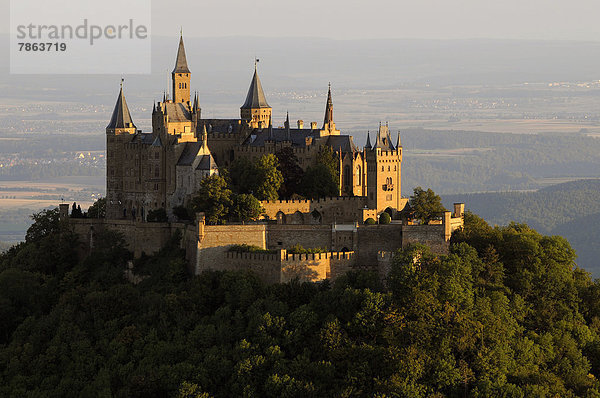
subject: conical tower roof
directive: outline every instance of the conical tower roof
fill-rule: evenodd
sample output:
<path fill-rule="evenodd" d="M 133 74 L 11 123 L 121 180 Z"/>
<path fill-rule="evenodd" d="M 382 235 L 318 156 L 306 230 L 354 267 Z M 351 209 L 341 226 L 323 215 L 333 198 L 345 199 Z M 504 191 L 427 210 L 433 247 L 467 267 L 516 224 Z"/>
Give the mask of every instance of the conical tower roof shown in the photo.
<path fill-rule="evenodd" d="M 368 132 L 367 136 L 367 140 L 365 146 L 366 149 L 372 149 L 372 145 L 370 139 L 370 133 Z"/>
<path fill-rule="evenodd" d="M 175 67 L 172 73 L 191 73 L 188 67 L 187 62 L 185 50 L 182 36 L 180 36 L 180 40 L 177 55 Z"/>
<path fill-rule="evenodd" d="M 117 100 L 112 116 L 107 129 L 126 128 L 133 127 L 135 128 L 124 96 L 122 84 L 120 90 Z"/>
<path fill-rule="evenodd" d="M 269 104 L 267 103 L 261 83 L 255 67 L 255 69 L 251 84 L 249 88 L 247 96 L 245 101 L 241 108 L 242 109 L 270 108 Z"/>
<path fill-rule="evenodd" d="M 325 114 L 324 121 L 324 128 L 328 123 L 330 126 L 333 121 L 333 107 L 331 91 L 331 84 L 329 84 L 328 91 L 328 95 Z"/>

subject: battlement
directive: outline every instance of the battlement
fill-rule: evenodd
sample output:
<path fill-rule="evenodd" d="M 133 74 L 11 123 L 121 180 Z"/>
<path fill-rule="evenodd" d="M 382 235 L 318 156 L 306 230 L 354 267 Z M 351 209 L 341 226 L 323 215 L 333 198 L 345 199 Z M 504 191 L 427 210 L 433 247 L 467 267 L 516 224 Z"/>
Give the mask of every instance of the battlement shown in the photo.
<path fill-rule="evenodd" d="M 327 197 L 319 198 L 314 200 L 308 199 L 294 199 L 286 200 L 264 201 L 260 202 L 264 205 L 298 204 L 322 203 L 341 202 L 339 201 L 357 202 L 366 201 L 368 197 L 362 196 L 337 196 L 333 197 Z"/>
<path fill-rule="evenodd" d="M 238 139 L 240 135 L 232 132 L 233 133 L 217 132 L 211 132 L 206 134 L 209 139 L 223 139 L 236 140 Z"/>

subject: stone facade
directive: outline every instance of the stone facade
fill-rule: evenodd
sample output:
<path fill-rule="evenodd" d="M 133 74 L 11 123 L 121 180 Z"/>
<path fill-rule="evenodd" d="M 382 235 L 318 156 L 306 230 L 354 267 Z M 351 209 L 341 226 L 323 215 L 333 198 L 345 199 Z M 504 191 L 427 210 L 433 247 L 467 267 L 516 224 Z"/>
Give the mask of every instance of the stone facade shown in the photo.
<path fill-rule="evenodd" d="M 276 153 L 284 148 L 291 148 L 301 168 L 305 170 L 316 163 L 319 153 L 329 147 L 339 159 L 339 196 L 354 199 L 352 203 L 335 202 L 333 209 L 329 206 L 320 218 L 315 211 L 313 220 L 307 215 L 325 205 L 310 205 L 310 211 L 303 211 L 305 206 L 300 203 L 296 209 L 281 210 L 284 216 L 296 224 L 301 217 L 287 217 L 296 213 L 302 213 L 303 222 L 309 223 L 319 218 L 323 223 L 345 221 L 363 221 L 367 215 L 374 218 L 386 210 L 393 215 L 402 210 L 407 200 L 401 197 L 401 174 L 402 152 L 399 136 L 393 146 L 388 126 L 380 124 L 374 146 L 369 139 L 362 150 L 354 144 L 352 136 L 341 134 L 334 121 L 331 86 L 328 91 L 323 124 L 319 129 L 314 121 L 305 129 L 301 119 L 293 129 L 288 115 L 283 127 L 273 127 L 273 112 L 266 99 L 256 68 L 244 104 L 240 107 L 240 119 L 202 119 L 198 96 L 191 97 L 191 72 L 188 66 L 183 39 L 180 38 L 175 67 L 172 72 L 172 98 L 164 92 L 162 100 L 154 103 L 152 114 L 152 132 L 145 133 L 137 129 L 132 119 L 121 87 L 110 123 L 106 128 L 107 150 L 107 219 L 146 221 L 150 211 L 164 209 L 170 217 L 174 207 L 184 205 L 197 190 L 202 179 L 218 172 L 218 167 L 227 167 L 238 158 L 254 160 L 264 155 Z"/>

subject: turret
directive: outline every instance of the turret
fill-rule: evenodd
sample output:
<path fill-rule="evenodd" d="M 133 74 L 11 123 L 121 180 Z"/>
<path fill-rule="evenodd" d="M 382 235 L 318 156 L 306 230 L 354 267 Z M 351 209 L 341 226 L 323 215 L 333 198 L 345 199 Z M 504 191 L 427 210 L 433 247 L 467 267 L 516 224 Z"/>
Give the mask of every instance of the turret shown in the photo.
<path fill-rule="evenodd" d="M 246 121 L 252 128 L 261 128 L 269 124 L 272 114 L 272 109 L 267 102 L 257 71 L 257 64 L 258 60 L 256 60 L 254 74 L 244 103 L 240 109 L 241 119 Z"/>
<path fill-rule="evenodd" d="M 106 128 L 106 133 L 115 135 L 126 134 L 136 134 L 136 128 L 131 117 L 123 92 L 123 79 L 121 82 L 120 90 L 111 119 Z"/>
<path fill-rule="evenodd" d="M 331 83 L 329 83 L 328 88 L 328 94 L 325 113 L 324 119 L 323 130 L 328 130 L 335 129 L 335 125 L 333 121 L 333 105 L 331 91 Z"/>

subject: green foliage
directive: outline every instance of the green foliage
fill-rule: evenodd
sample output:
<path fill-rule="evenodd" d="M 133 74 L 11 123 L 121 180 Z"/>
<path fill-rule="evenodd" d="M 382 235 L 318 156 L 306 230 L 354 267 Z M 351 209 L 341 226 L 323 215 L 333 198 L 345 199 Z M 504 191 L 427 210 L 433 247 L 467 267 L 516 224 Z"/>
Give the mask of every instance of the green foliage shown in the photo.
<path fill-rule="evenodd" d="M 279 196 L 285 198 L 289 198 L 300 192 L 300 188 L 304 172 L 299 165 L 298 160 L 292 148 L 293 147 L 284 147 L 275 154 L 279 162 L 278 167 L 282 174 L 283 182 L 279 190 Z"/>
<path fill-rule="evenodd" d="M 304 248 L 301 244 L 297 244 L 287 249 L 287 253 L 294 254 L 306 254 L 319 253 L 323 253 L 327 252 L 327 248 L 323 248 L 319 247 L 315 248 Z"/>
<path fill-rule="evenodd" d="M 65 263 L 64 251 L 74 251 L 72 238 L 60 223 L 52 223 L 53 213 L 37 215 L 30 240 L 0 256 L 0 396 L 88 396 L 145 397 L 149 396 L 210 397 L 254 396 L 259 397 L 452 397 L 599 396 L 600 382 L 600 283 L 573 266 L 574 252 L 564 239 L 542 235 L 521 223 L 495 228 L 471 213 L 465 214 L 465 228 L 454 233 L 448 255 L 435 255 L 427 246 L 415 245 L 396 252 L 384 287 L 377 272 L 352 271 L 330 282 L 264 285 L 255 274 L 238 272 L 207 272 L 190 279 L 177 233 L 159 253 L 132 260 L 120 233 L 96 232 L 94 251 L 86 258 Z M 132 273 L 145 278 L 135 286 L 122 277 L 129 261 L 133 261 Z M 255 251 L 253 246 L 239 246 L 237 250 Z M 46 264 L 65 264 L 52 270 Z"/>
<path fill-rule="evenodd" d="M 74 218 L 83 218 L 84 216 L 80 206 L 77 205 L 75 201 L 72 206 L 71 217 Z"/>
<path fill-rule="evenodd" d="M 231 210 L 231 216 L 235 219 L 239 221 L 244 222 L 258 219 L 264 211 L 259 200 L 252 195 L 248 194 L 239 194 L 234 196 L 234 202 L 233 206 Z"/>
<path fill-rule="evenodd" d="M 379 220 L 379 224 L 383 224 L 386 225 L 391 223 L 391 217 L 388 212 L 384 212 L 380 215 Z"/>
<path fill-rule="evenodd" d="M 442 212 L 446 211 L 441 201 L 441 197 L 437 195 L 430 189 L 426 191 L 420 187 L 416 187 L 413 194 L 410 198 L 409 205 L 415 218 L 420 220 L 424 223 L 428 223 L 435 218 L 440 216 Z"/>
<path fill-rule="evenodd" d="M 237 158 L 230 166 L 226 173 L 232 190 L 236 193 L 252 194 L 252 193 L 256 192 L 259 184 L 258 175 L 256 164 L 245 158 Z"/>
<path fill-rule="evenodd" d="M 273 250 L 263 249 L 259 247 L 254 245 L 241 244 L 239 245 L 231 245 L 228 250 L 230 252 L 243 252 L 258 253 L 273 254 L 277 253 L 277 250 Z"/>
<path fill-rule="evenodd" d="M 148 211 L 146 221 L 151 222 L 167 222 L 168 220 L 167 214 L 165 209 L 163 208 L 158 208 L 160 209 L 152 210 Z"/>
<path fill-rule="evenodd" d="M 100 198 L 95 201 L 88 209 L 86 216 L 89 218 L 104 218 L 106 214 L 106 198 L 104 197 L 105 198 Z"/>
<path fill-rule="evenodd" d="M 199 191 L 191 200 L 189 205 L 190 211 L 193 214 L 200 212 L 204 212 L 206 216 L 206 222 L 210 224 L 216 224 L 225 221 L 232 205 L 232 193 L 227 184 L 224 178 L 215 174 L 205 178 L 201 181 Z"/>
<path fill-rule="evenodd" d="M 281 172 L 278 168 L 279 164 L 277 157 L 273 154 L 267 154 L 269 155 L 264 155 L 259 158 L 256 163 L 256 168 L 258 184 L 256 189 L 255 196 L 260 200 L 278 200 L 278 192 L 284 180 Z"/>
<path fill-rule="evenodd" d="M 600 180 L 581 180 L 556 185 L 532 192 L 505 192 L 470 194 L 454 195 L 443 196 L 444 203 L 464 202 L 470 210 L 482 216 L 492 224 L 506 225 L 514 220 L 520 220 L 542 233 L 552 235 L 558 235 L 566 237 L 577 252 L 579 265 L 592 272 L 596 277 L 600 275 L 600 247 L 597 243 L 596 237 L 600 234 Z"/>
<path fill-rule="evenodd" d="M 303 196 L 314 199 L 331 196 L 339 196 L 339 160 L 330 147 L 324 146 L 318 154 L 316 165 L 308 167 L 302 179 L 300 190 Z"/>
<path fill-rule="evenodd" d="M 364 223 L 366 225 L 375 225 L 377 223 L 374 218 L 370 217 L 366 219 Z"/>

